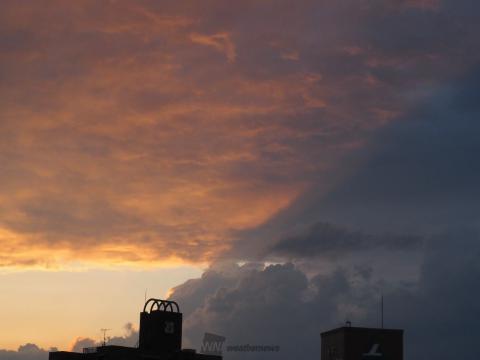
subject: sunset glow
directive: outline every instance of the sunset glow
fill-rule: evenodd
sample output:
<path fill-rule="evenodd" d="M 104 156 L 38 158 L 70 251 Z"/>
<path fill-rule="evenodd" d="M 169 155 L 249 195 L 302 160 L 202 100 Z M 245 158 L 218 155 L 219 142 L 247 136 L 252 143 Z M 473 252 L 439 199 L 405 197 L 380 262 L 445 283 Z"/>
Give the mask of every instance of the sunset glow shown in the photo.
<path fill-rule="evenodd" d="M 185 313 L 185 346 L 197 347 L 203 332 L 216 331 L 236 341 L 250 341 L 248 334 L 273 343 L 287 342 L 281 359 L 292 358 L 289 346 L 311 336 L 264 330 L 292 327 L 317 336 L 323 328 L 346 320 L 375 324 L 378 295 L 383 293 L 393 308 L 407 302 L 415 310 L 445 298 L 443 294 L 462 294 L 463 274 L 477 274 L 475 262 L 459 261 L 460 241 L 466 241 L 475 255 L 478 221 L 478 70 L 480 65 L 478 6 L 469 0 L 261 0 L 222 1 L 218 0 L 1 0 L 0 5 L 0 315 L 0 360 L 45 360 L 50 347 L 66 349 L 98 344 L 100 328 L 112 328 L 111 338 L 131 343 L 137 334 L 138 316 L 146 291 L 153 296 L 178 298 Z M 440 317 L 426 312 L 422 321 L 391 309 L 392 325 L 412 326 L 411 349 L 423 348 L 423 326 Z M 479 310 L 466 300 L 454 308 Z M 438 305 L 448 323 L 449 303 Z M 33 348 L 39 359 L 22 357 Z M 315 354 L 316 344 L 310 345 L 304 354 Z M 282 324 L 278 310 L 289 315 Z"/>

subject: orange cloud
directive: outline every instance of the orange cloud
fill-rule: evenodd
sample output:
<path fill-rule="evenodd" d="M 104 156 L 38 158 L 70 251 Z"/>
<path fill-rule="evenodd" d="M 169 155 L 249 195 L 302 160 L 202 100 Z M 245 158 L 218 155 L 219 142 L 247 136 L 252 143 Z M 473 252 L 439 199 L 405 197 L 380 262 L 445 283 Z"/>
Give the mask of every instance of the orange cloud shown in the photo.
<path fill-rule="evenodd" d="M 261 225 L 290 204 L 311 184 L 318 181 L 343 156 L 368 140 L 370 132 L 401 114 L 403 105 L 397 93 L 420 79 L 396 79 L 398 71 L 437 65 L 438 58 L 419 50 L 410 55 L 393 54 L 381 43 L 376 48 L 360 37 L 355 26 L 370 26 L 357 10 L 333 9 L 343 16 L 341 31 L 330 21 L 307 22 L 316 2 L 303 2 L 292 12 L 291 7 L 280 5 L 273 15 L 257 2 L 216 3 L 207 9 L 194 1 L 183 2 L 167 1 L 160 6 L 151 1 L 130 1 L 66 3 L 54 0 L 22 7 L 11 1 L 1 2 L 0 29 L 3 35 L 0 56 L 2 75 L 0 103 L 0 242 L 4 245 L 0 258 L 0 267 L 59 267 L 77 262 L 103 264 L 150 264 L 210 261 L 233 245 L 234 233 Z"/>
<path fill-rule="evenodd" d="M 191 41 L 195 43 L 203 45 L 212 47 L 218 51 L 224 53 L 229 62 L 234 62 L 236 57 L 236 49 L 234 44 L 229 33 L 219 33 L 211 35 L 207 35 L 195 33 L 191 33 L 190 36 Z"/>

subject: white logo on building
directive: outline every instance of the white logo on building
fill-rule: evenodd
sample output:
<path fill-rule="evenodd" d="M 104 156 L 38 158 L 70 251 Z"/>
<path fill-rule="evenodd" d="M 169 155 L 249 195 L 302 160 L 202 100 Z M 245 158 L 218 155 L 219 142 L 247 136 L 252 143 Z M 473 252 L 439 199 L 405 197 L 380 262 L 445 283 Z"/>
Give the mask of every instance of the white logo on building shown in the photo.
<path fill-rule="evenodd" d="M 368 356 L 368 357 L 372 356 L 378 357 L 382 356 L 382 353 L 378 352 L 379 346 L 381 345 L 377 344 L 373 344 L 372 347 L 368 353 L 364 353 L 363 356 Z"/>

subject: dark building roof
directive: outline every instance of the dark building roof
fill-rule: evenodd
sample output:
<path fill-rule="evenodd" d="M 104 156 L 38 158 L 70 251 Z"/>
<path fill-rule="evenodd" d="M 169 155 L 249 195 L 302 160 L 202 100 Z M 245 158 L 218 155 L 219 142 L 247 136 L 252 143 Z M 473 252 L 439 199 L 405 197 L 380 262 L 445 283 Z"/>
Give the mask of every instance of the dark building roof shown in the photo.
<path fill-rule="evenodd" d="M 352 333 L 359 332 L 376 332 L 387 333 L 391 332 L 396 333 L 403 333 L 404 330 L 400 329 L 392 329 L 378 328 L 360 327 L 345 326 L 333 329 L 321 333 L 322 337 L 326 335 L 327 335 L 340 332 L 348 332 Z"/>
<path fill-rule="evenodd" d="M 371 328 L 345 326 L 321 333 L 321 360 L 367 360 L 371 359 L 382 360 L 403 360 L 403 330 L 397 329 Z"/>

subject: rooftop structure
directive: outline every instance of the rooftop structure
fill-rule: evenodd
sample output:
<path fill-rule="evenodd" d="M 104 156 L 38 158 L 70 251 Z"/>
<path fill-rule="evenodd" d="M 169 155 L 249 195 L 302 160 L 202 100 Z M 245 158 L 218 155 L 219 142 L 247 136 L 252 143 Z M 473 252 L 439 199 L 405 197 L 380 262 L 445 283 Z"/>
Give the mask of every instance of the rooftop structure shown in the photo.
<path fill-rule="evenodd" d="M 395 329 L 370 328 L 345 326 L 321 333 L 321 360 L 403 360 L 403 330 Z"/>

